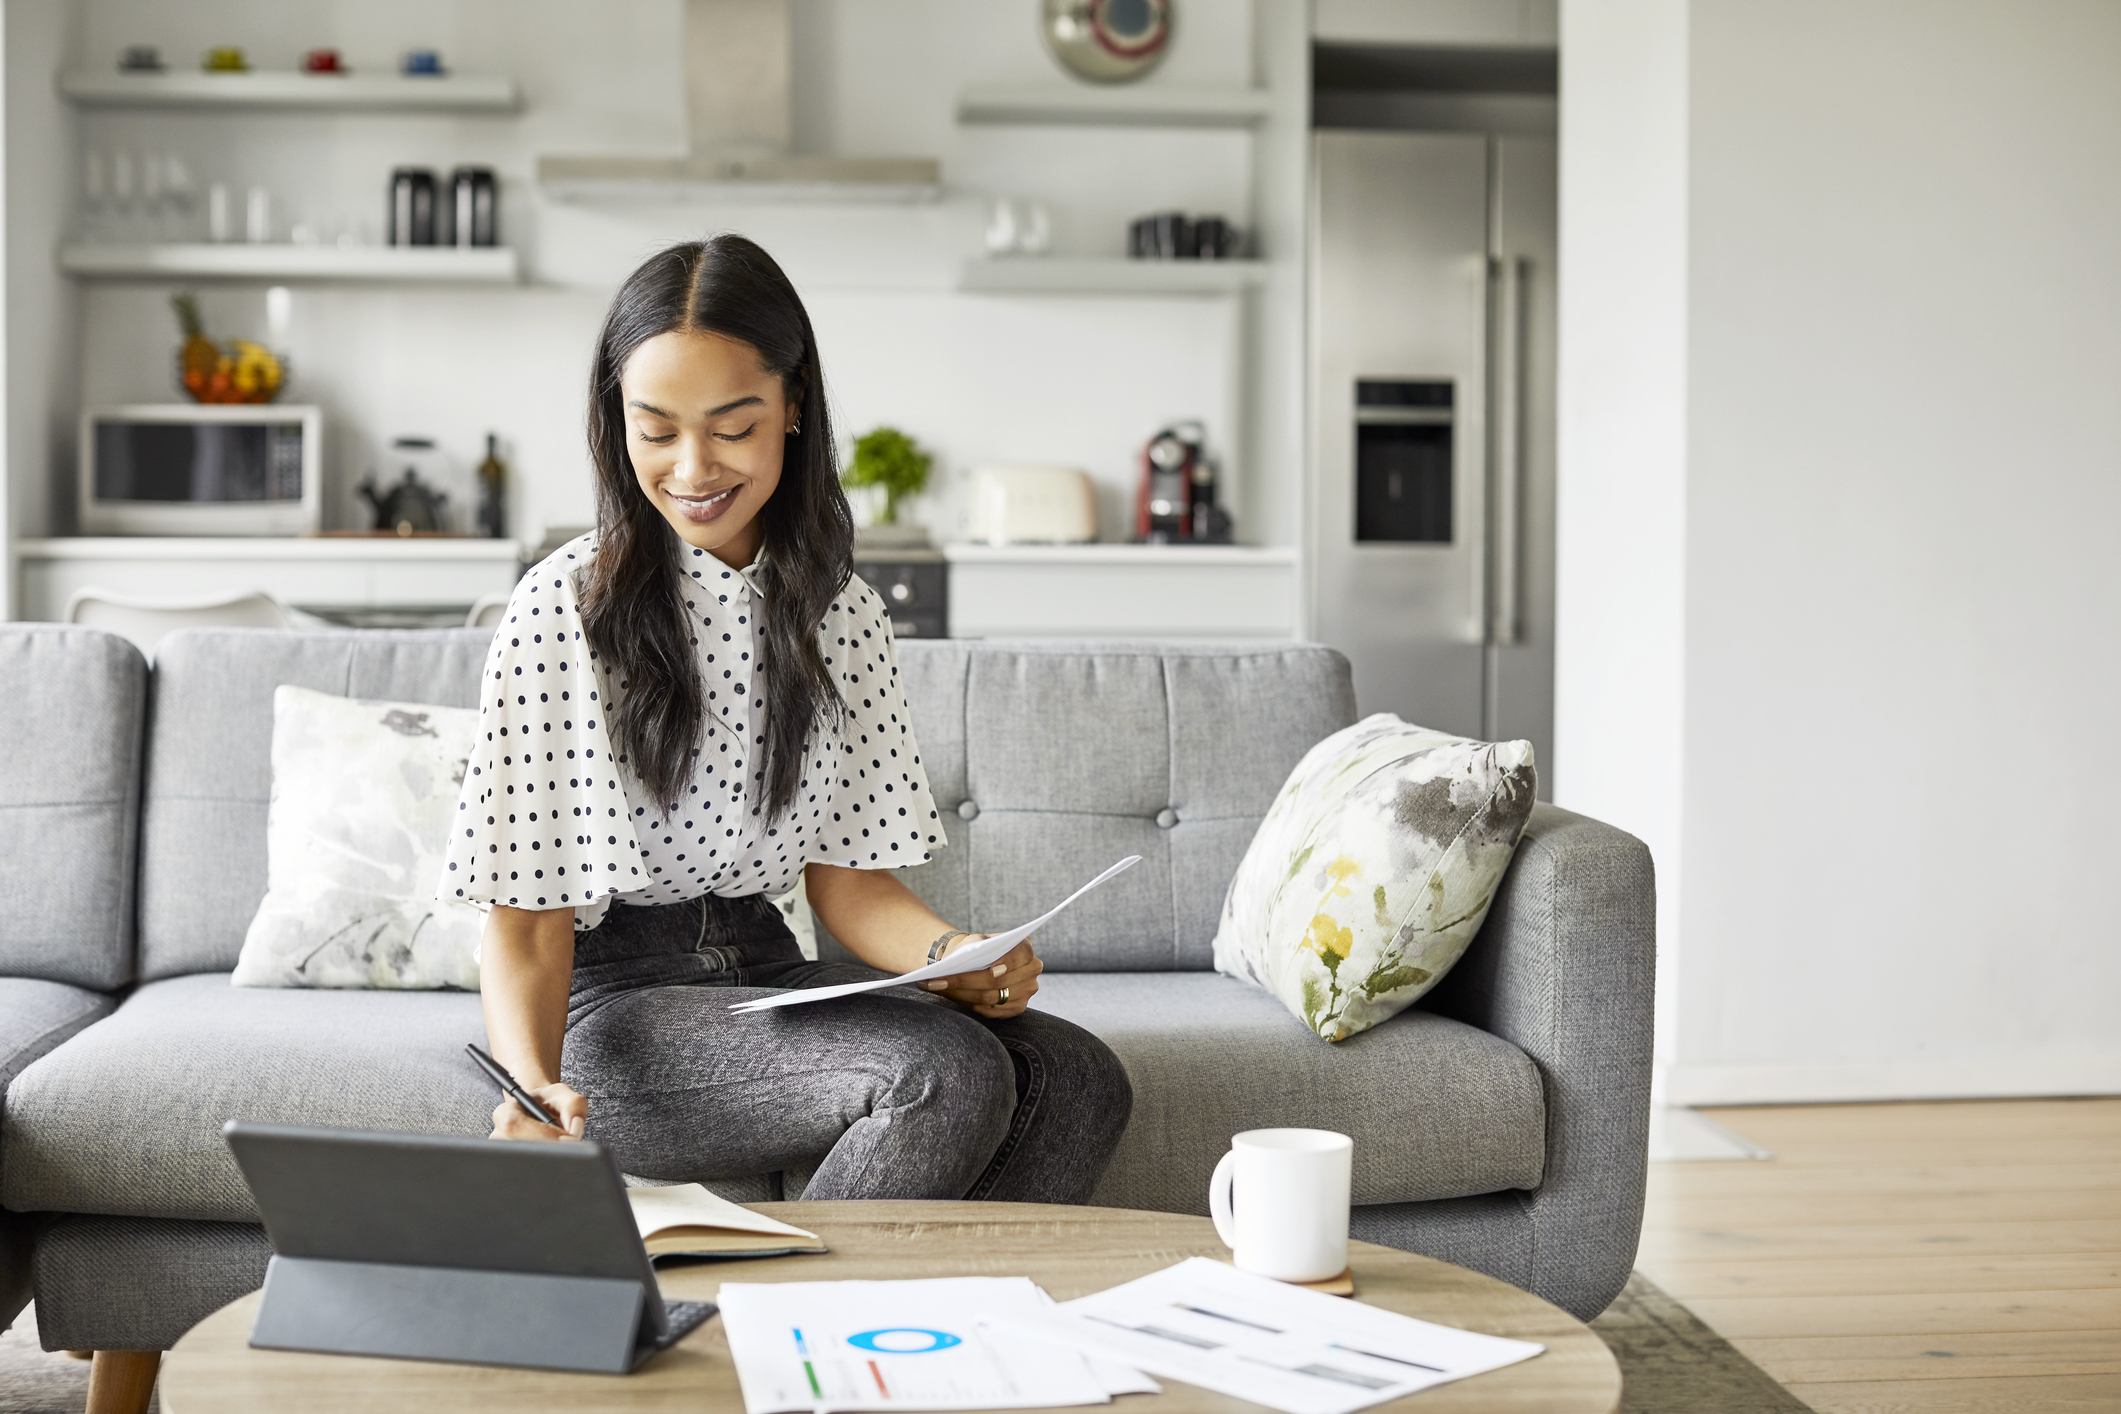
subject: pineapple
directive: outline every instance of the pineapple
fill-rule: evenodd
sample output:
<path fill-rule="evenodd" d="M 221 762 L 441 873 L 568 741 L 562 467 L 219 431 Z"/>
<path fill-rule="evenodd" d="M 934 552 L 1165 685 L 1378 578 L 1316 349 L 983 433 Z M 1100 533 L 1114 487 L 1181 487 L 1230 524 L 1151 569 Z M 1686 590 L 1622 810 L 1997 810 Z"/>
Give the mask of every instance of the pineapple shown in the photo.
<path fill-rule="evenodd" d="M 172 296 L 172 305 L 185 338 L 179 356 L 181 381 L 186 392 L 200 402 L 210 401 L 207 394 L 221 357 L 219 349 L 206 337 L 194 294 L 186 292 Z"/>

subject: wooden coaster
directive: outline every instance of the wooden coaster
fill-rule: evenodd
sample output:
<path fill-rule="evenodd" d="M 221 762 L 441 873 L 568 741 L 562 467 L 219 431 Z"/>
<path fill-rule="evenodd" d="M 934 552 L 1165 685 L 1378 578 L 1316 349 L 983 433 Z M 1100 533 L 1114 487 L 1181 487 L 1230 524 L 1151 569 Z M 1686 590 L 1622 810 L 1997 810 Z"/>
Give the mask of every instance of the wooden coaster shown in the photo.
<path fill-rule="evenodd" d="M 1309 1282 L 1292 1282 L 1286 1283 L 1329 1295 L 1351 1297 L 1355 1295 L 1355 1285 L 1351 1266 L 1335 1277 Z M 1225 1265 L 1235 1265 L 1226 1261 Z"/>
<path fill-rule="evenodd" d="M 1289 1283 L 1308 1289 L 1335 1296 L 1352 1297 L 1355 1293 L 1355 1286 L 1351 1266 L 1337 1276 L 1317 1281 Z"/>

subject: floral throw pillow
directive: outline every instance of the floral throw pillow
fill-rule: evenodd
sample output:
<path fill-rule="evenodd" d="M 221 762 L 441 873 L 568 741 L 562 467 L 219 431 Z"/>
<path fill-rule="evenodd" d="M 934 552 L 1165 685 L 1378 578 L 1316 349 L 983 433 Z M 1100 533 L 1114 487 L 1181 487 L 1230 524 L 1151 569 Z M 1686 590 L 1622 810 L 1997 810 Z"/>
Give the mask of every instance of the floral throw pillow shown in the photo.
<path fill-rule="evenodd" d="M 1463 953 L 1483 921 L 1534 803 L 1537 780 L 1531 745 L 1524 741 L 1484 743 L 1410 725 L 1390 714 L 1375 714 L 1311 748 L 1286 781 L 1231 882 L 1214 945 L 1216 970 L 1268 989 L 1325 1041 L 1341 1041 L 1395 1015 L 1436 984 Z"/>
<path fill-rule="evenodd" d="M 476 710 L 344 698 L 282 684 L 274 694 L 273 779 L 268 821 L 268 889 L 247 933 L 232 980 L 238 986 L 376 989 L 478 989 L 483 914 L 469 904 L 434 897 L 479 716 Z"/>

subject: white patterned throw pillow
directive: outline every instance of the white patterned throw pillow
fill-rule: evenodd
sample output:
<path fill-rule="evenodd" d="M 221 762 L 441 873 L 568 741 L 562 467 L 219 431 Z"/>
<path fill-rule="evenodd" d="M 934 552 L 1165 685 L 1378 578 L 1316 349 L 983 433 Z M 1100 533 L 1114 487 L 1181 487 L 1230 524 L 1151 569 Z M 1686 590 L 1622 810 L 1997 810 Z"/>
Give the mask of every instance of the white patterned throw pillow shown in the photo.
<path fill-rule="evenodd" d="M 1285 782 L 1229 887 L 1214 947 L 1216 969 L 1270 991 L 1321 1038 L 1337 1042 L 1398 1014 L 1438 982 L 1477 934 L 1535 801 L 1536 773 L 1529 742 L 1484 743 L 1410 725 L 1390 714 L 1376 714 L 1327 738 L 1309 751 Z"/>
<path fill-rule="evenodd" d="M 477 710 L 351 699 L 282 684 L 274 694 L 273 777 L 268 828 L 268 891 L 248 930 L 232 980 L 238 986 L 392 989 L 478 989 L 477 951 L 485 917 L 470 905 L 434 897 L 478 719 Z"/>

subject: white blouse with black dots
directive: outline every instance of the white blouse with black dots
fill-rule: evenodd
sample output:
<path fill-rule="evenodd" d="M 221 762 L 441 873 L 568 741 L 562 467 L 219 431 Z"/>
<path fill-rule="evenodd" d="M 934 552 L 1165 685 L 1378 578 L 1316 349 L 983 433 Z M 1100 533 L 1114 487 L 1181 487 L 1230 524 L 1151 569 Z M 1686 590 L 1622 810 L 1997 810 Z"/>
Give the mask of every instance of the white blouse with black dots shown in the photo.
<path fill-rule="evenodd" d="M 519 581 L 485 666 L 479 723 L 439 896 L 528 908 L 574 907 L 577 930 L 596 926 L 615 895 L 628 904 L 665 904 L 702 897 L 786 893 L 811 861 L 855 868 L 898 868 L 924 863 L 945 842 L 904 701 L 887 610 L 866 583 L 854 577 L 820 623 L 819 643 L 847 709 L 839 726 L 813 733 L 795 806 L 784 818 L 765 818 L 758 700 L 765 683 L 753 629 L 763 599 L 753 578 L 690 546 L 683 553 L 698 670 L 707 689 L 708 716 L 689 787 L 674 811 L 654 802 L 612 750 L 604 709 L 626 685 L 611 683 L 582 635 L 576 580 L 596 551 L 593 532 L 563 546 Z"/>

